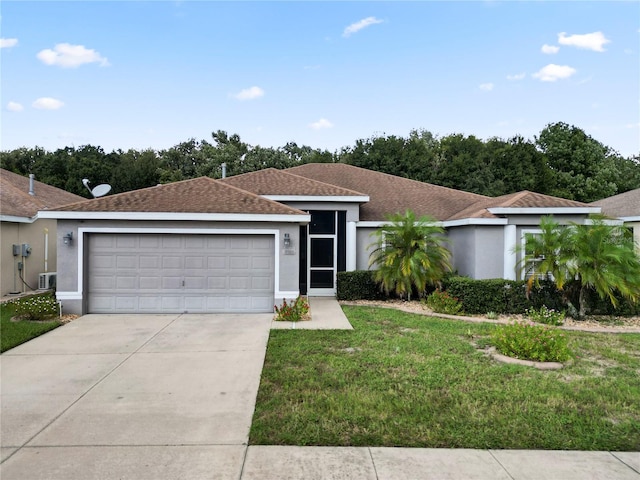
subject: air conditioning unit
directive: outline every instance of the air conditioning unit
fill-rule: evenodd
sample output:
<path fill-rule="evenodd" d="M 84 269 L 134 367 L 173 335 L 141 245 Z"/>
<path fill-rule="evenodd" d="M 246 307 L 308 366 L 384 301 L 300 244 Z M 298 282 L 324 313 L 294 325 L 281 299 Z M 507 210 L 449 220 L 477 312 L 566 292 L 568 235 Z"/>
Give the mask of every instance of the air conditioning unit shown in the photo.
<path fill-rule="evenodd" d="M 50 272 L 48 273 L 39 273 L 39 284 L 38 289 L 41 290 L 54 289 L 56 286 L 56 280 L 57 272 Z"/>

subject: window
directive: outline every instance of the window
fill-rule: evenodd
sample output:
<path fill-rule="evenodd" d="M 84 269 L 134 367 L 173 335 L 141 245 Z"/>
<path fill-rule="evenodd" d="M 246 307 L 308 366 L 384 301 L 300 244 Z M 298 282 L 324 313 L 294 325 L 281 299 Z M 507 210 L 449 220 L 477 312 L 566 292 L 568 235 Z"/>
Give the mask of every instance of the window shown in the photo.
<path fill-rule="evenodd" d="M 537 270 L 537 266 L 545 259 L 544 254 L 530 259 L 525 263 L 521 274 L 523 280 L 528 280 L 533 274 L 533 272 Z M 524 262 L 524 257 L 535 253 L 527 249 L 527 238 L 534 236 L 539 236 L 542 234 L 542 230 L 538 229 L 523 229 L 521 238 L 522 252 L 522 256 L 521 261 Z M 537 274 L 538 278 L 543 279 L 548 275 L 542 274 Z"/>

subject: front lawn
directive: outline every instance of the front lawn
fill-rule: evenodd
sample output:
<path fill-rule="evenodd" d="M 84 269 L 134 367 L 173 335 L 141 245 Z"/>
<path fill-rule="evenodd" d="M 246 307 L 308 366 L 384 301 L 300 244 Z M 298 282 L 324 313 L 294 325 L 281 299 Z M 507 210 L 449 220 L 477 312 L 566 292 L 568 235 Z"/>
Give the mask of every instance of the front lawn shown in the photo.
<path fill-rule="evenodd" d="M 11 319 L 15 312 L 15 306 L 11 303 L 4 303 L 0 305 L 0 352 L 3 352 L 43 334 L 59 326 L 60 322 L 55 320 L 44 322 L 36 322 L 27 320 L 13 321 Z"/>
<path fill-rule="evenodd" d="M 568 332 L 569 347 L 576 357 L 569 366 L 557 371 L 541 371 L 528 367 L 498 363 L 477 350 L 473 343 L 485 344 L 495 325 L 438 319 L 381 308 L 363 307 L 343 307 L 355 331 L 275 330 L 271 332 L 250 437 L 250 444 L 366 446 L 640 451 L 640 334 L 604 334 Z"/>

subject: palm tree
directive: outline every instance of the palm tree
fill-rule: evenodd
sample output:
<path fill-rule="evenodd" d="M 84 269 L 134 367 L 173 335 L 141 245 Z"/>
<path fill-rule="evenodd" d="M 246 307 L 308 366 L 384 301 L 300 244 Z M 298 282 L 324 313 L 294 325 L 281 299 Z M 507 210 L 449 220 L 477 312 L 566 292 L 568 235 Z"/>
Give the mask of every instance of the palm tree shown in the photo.
<path fill-rule="evenodd" d="M 591 225 L 572 225 L 571 246 L 572 252 L 577 261 L 568 263 L 567 267 L 570 273 L 577 281 L 580 287 L 579 302 L 580 307 L 579 315 L 584 316 L 586 312 L 587 289 L 594 289 L 602 300 L 608 297 L 614 307 L 617 307 L 616 292 L 636 303 L 640 297 L 640 259 L 637 255 L 633 241 L 622 226 L 609 224 L 603 217 L 592 217 Z"/>
<path fill-rule="evenodd" d="M 531 290 L 534 284 L 539 285 L 540 279 L 553 280 L 558 288 L 562 289 L 564 285 L 571 278 L 566 266 L 571 257 L 567 257 L 568 252 L 566 248 L 569 242 L 570 231 L 566 228 L 562 227 L 550 216 L 541 217 L 540 226 L 540 232 L 535 234 L 525 234 L 525 246 L 516 249 L 524 252 L 521 262 L 527 279 L 527 291 Z"/>
<path fill-rule="evenodd" d="M 411 298 L 411 291 L 414 286 L 421 294 L 426 288 L 427 284 L 436 284 L 442 279 L 445 273 L 451 269 L 449 250 L 442 245 L 446 241 L 443 228 L 436 225 L 434 219 L 425 216 L 417 220 L 414 212 L 408 211 L 403 215 L 399 213 L 387 216 L 388 224 L 378 229 L 374 234 L 377 238 L 376 242 L 371 245 L 375 247 L 370 255 L 369 264 L 378 268 L 374 273 L 374 278 L 381 286 L 387 294 L 392 290 L 401 297 Z"/>
<path fill-rule="evenodd" d="M 528 282 L 528 290 L 543 277 L 550 278 L 561 291 L 568 281 L 575 281 L 579 292 L 579 307 L 578 316 L 583 317 L 587 312 L 587 290 L 594 290 L 601 299 L 608 298 L 614 307 L 617 307 L 616 292 L 634 302 L 640 300 L 640 258 L 637 254 L 633 241 L 623 226 L 610 224 L 603 216 L 592 216 L 589 222 L 585 224 L 572 223 L 568 226 L 560 226 L 550 217 L 541 219 L 541 234 L 526 236 L 523 259 L 524 269 L 530 276 Z"/>

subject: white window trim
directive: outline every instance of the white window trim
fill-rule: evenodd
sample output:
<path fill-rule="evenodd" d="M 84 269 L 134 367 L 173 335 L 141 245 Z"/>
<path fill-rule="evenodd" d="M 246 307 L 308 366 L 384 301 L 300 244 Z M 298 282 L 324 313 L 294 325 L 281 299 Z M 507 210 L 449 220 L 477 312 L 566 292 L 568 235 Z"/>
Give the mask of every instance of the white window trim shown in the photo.
<path fill-rule="evenodd" d="M 521 263 L 524 263 L 524 258 L 526 255 L 526 235 L 528 234 L 535 235 L 539 235 L 543 233 L 543 230 L 538 228 L 528 228 L 526 229 L 522 229 L 520 241 L 521 245 L 522 258 L 520 259 Z M 521 280 L 527 280 L 527 268 L 522 268 L 520 274 Z M 536 259 L 532 261 L 538 261 L 543 259 Z"/>

